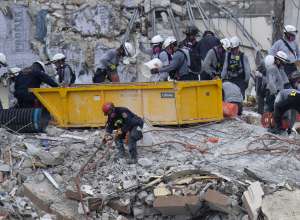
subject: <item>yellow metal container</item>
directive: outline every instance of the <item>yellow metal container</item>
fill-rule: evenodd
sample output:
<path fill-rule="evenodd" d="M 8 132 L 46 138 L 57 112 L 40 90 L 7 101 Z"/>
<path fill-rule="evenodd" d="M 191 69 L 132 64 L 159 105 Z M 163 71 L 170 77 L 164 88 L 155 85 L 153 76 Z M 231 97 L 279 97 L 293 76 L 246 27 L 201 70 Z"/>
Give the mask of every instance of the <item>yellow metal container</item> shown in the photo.
<path fill-rule="evenodd" d="M 88 85 L 65 88 L 42 88 L 32 89 L 32 92 L 47 109 L 55 119 L 60 127 L 97 127 L 105 125 L 106 119 L 101 110 L 102 104 L 106 102 L 112 102 L 117 106 L 123 106 L 128 108 L 138 115 L 149 121 L 155 125 L 176 125 L 215 121 L 223 120 L 222 103 L 222 84 L 220 80 L 213 80 L 211 81 L 168 82 L 150 83 L 134 83 L 106 84 Z"/>

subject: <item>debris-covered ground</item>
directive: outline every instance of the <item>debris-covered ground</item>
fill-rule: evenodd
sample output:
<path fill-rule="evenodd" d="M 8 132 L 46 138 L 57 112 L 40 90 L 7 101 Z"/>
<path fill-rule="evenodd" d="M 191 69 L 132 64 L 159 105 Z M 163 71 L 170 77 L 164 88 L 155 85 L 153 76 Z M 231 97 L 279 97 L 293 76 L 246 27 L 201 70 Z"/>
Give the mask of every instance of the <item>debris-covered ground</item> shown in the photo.
<path fill-rule="evenodd" d="M 182 128 L 165 128 L 146 126 L 144 133 L 144 140 L 139 143 L 138 151 L 139 155 L 138 163 L 129 165 L 125 159 L 118 159 L 113 144 L 102 145 L 103 130 L 64 130 L 50 125 L 45 134 L 21 135 L 1 129 L 0 194 L 0 219 L 125 219 L 230 219 L 272 219 L 300 219 L 299 204 L 299 192 L 297 188 L 300 184 L 299 137 L 295 132 L 290 136 L 273 136 L 259 126 L 259 116 L 247 111 L 243 118 Z"/>

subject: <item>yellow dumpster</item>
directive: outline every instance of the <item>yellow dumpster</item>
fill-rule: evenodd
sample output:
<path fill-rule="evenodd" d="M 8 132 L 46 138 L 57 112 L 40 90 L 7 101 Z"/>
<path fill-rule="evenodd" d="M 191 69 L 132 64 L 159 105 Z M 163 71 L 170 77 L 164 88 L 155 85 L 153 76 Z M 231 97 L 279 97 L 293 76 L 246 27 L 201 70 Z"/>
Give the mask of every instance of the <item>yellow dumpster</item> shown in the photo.
<path fill-rule="evenodd" d="M 138 115 L 149 121 L 155 125 L 173 125 L 190 124 L 204 122 L 219 121 L 223 119 L 222 106 L 222 84 L 220 80 L 214 80 L 210 81 L 169 82 L 149 83 L 127 83 L 86 85 L 64 88 L 41 88 L 31 89 L 34 94 L 55 119 L 60 127 L 97 127 L 105 125 L 106 119 L 101 110 L 102 104 L 106 102 L 112 102 L 117 106 L 122 106 L 127 107 Z"/>

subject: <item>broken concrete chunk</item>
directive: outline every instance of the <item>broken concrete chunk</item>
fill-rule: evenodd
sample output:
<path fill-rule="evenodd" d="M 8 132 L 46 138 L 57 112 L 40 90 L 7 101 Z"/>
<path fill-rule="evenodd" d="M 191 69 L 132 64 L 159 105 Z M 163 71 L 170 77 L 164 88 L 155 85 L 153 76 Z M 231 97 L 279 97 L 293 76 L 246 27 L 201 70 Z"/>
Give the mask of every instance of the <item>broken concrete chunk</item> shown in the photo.
<path fill-rule="evenodd" d="M 224 212 L 230 214 L 235 213 L 236 215 L 240 212 L 239 208 L 235 207 L 233 207 L 233 203 L 235 205 L 239 204 L 234 200 L 224 194 L 221 193 L 215 190 L 208 189 L 204 197 L 204 201 L 208 203 L 209 207 L 213 210 Z"/>
<path fill-rule="evenodd" d="M 153 161 L 147 158 L 139 158 L 138 160 L 138 164 L 145 168 L 148 168 L 152 166 L 153 165 Z"/>
<path fill-rule="evenodd" d="M 200 200 L 198 196 L 161 196 L 156 198 L 154 202 L 153 207 L 157 209 L 164 215 L 176 216 L 177 215 L 186 215 L 192 213 L 190 212 L 194 213 L 200 208 L 201 204 Z M 189 207 L 188 209 L 185 207 Z"/>
<path fill-rule="evenodd" d="M 293 191 L 293 192 L 285 190 L 284 191 L 280 191 L 276 192 L 273 194 L 265 196 L 262 202 L 262 211 L 264 215 L 265 215 L 267 220 L 296 220 L 300 219 L 300 190 Z"/>
<path fill-rule="evenodd" d="M 6 164 L 0 164 L 0 171 L 3 172 L 10 172 L 10 166 Z"/>
<path fill-rule="evenodd" d="M 261 186 L 260 182 L 253 182 L 248 188 L 248 190 L 243 193 L 242 200 L 247 210 L 249 216 L 251 220 L 256 220 L 258 217 L 259 211 L 261 207 L 262 203 L 262 198 L 264 194 L 263 190 Z"/>

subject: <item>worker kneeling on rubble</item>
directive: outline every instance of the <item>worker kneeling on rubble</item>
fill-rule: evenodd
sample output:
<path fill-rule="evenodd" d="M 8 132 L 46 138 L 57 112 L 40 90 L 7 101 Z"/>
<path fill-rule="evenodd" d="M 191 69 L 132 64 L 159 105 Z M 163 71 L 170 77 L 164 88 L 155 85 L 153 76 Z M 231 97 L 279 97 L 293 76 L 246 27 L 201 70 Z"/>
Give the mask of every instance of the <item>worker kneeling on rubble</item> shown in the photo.
<path fill-rule="evenodd" d="M 58 82 L 63 86 L 68 86 L 73 85 L 76 79 L 76 76 L 71 67 L 69 66 L 71 65 L 66 64 L 65 60 L 66 58 L 64 54 L 60 53 L 54 55 L 51 61 L 56 67 L 56 69 L 58 77 Z"/>
<path fill-rule="evenodd" d="M 193 80 L 190 74 L 189 75 L 188 60 L 186 53 L 180 49 L 178 47 L 176 39 L 174 37 L 170 37 L 165 40 L 165 41 L 163 45 L 169 56 L 172 56 L 172 59 L 169 65 L 164 66 L 161 68 L 152 70 L 152 73 L 159 73 L 168 72 L 171 79 L 182 81 L 185 80 Z"/>
<path fill-rule="evenodd" d="M 294 87 L 296 87 L 296 89 L 285 89 L 280 92 L 277 96 L 275 102 L 274 109 L 274 116 L 275 126 L 274 128 L 270 128 L 269 131 L 275 134 L 279 134 L 283 131 L 282 128 L 282 119 L 286 111 L 290 110 L 294 110 L 298 111 L 299 114 L 300 112 L 300 76 L 299 79 L 295 82 Z"/>
<path fill-rule="evenodd" d="M 93 78 L 93 82 L 96 83 L 101 83 L 105 82 L 106 79 L 110 81 L 111 82 L 120 82 L 120 80 L 117 72 L 117 68 L 122 58 L 127 57 L 133 57 L 135 54 L 135 50 L 132 44 L 127 42 L 124 42 L 119 48 L 115 49 L 110 49 L 105 52 L 101 58 L 100 63 Z"/>
<path fill-rule="evenodd" d="M 245 92 L 248 87 L 251 71 L 250 64 L 246 55 L 240 51 L 239 46 L 240 48 L 240 41 L 238 37 L 232 37 L 230 40 L 231 45 L 231 49 L 230 51 L 226 53 L 226 57 L 224 62 L 224 66 L 221 75 L 222 79 L 227 80 L 236 84 L 241 90 L 244 99 L 245 97 Z"/>
<path fill-rule="evenodd" d="M 102 108 L 103 113 L 109 117 L 106 124 L 106 130 L 107 134 L 105 136 L 105 141 L 110 140 L 111 135 L 114 130 L 116 130 L 115 142 L 118 149 L 118 157 L 121 158 L 125 157 L 124 141 L 128 143 L 130 158 L 129 163 L 137 163 L 137 141 L 143 138 L 142 129 L 144 123 L 142 119 L 133 113 L 128 109 L 124 107 L 115 107 L 113 103 L 105 103 Z"/>
<path fill-rule="evenodd" d="M 227 81 L 224 81 L 223 84 L 223 101 L 227 103 L 232 103 L 237 105 L 238 107 L 238 115 L 242 115 L 243 107 L 243 97 L 239 87 L 235 84 L 231 82 Z"/>
<path fill-rule="evenodd" d="M 23 108 L 31 108 L 36 106 L 37 102 L 37 101 L 35 97 L 29 90 L 31 88 L 39 88 L 43 82 L 44 83 L 53 87 L 58 87 L 58 84 L 49 76 L 45 73 L 45 68 L 44 63 L 40 62 L 42 61 L 37 61 L 32 64 L 32 66 L 26 68 L 18 72 L 15 68 L 12 72 L 11 70 L 12 75 L 11 77 L 15 84 L 15 88 L 14 95 L 18 101 L 18 107 Z"/>

